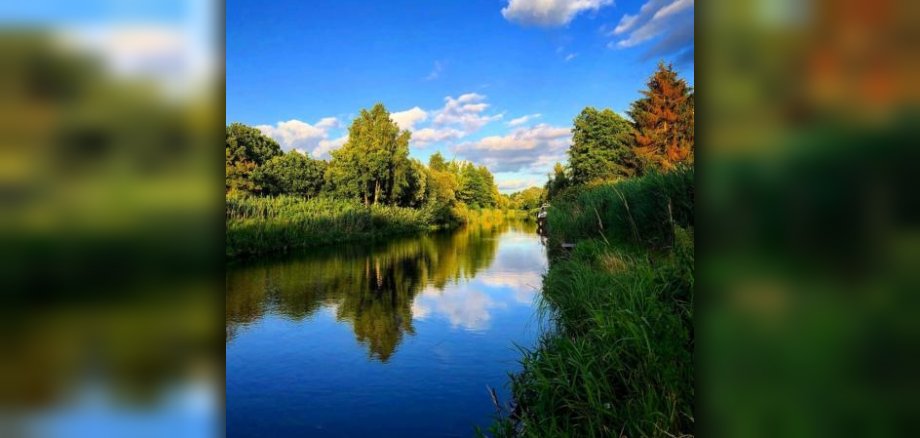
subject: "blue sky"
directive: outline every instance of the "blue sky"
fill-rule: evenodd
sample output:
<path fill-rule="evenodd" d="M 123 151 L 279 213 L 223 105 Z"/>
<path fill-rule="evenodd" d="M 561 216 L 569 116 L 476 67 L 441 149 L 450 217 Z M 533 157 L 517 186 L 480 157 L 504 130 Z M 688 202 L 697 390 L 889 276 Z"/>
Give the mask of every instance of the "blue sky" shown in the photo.
<path fill-rule="evenodd" d="M 424 161 L 434 152 L 487 165 L 496 175 L 500 188 L 506 192 L 542 184 L 555 161 L 565 161 L 572 120 L 584 106 L 607 107 L 622 113 L 636 97 L 659 60 L 673 63 L 683 77 L 693 84 L 693 0 L 448 0 L 430 1 L 278 0 L 274 1 L 228 0 L 226 29 L 227 123 L 236 121 L 256 126 L 279 141 L 286 150 L 297 149 L 321 158 L 345 141 L 349 122 L 362 109 L 382 101 L 402 128 L 412 130 L 411 155 Z"/>

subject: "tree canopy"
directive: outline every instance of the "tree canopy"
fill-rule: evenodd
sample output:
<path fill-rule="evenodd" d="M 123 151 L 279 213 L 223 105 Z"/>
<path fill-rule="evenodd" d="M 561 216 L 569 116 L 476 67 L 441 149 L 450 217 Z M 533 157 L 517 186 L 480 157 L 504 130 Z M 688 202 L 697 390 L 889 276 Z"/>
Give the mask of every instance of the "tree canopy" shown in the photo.
<path fill-rule="evenodd" d="M 633 102 L 628 113 L 634 122 L 635 132 L 635 140 L 634 151 L 643 168 L 666 171 L 671 170 L 681 163 L 692 164 L 694 155 L 694 107 L 692 90 L 684 80 L 678 77 L 672 66 L 659 63 L 658 68 L 648 81 L 646 90 L 642 90 L 643 97 Z"/>
<path fill-rule="evenodd" d="M 574 119 L 573 142 L 569 152 L 569 161 L 572 183 L 583 184 L 597 180 L 613 180 L 633 176 L 636 172 L 636 164 L 632 148 L 633 128 L 628 121 L 610 109 L 598 110 L 592 107 L 587 107 Z"/>
<path fill-rule="evenodd" d="M 407 184 L 407 175 L 410 170 L 409 151 L 408 145 L 410 136 L 408 131 L 401 131 L 384 106 L 378 102 L 371 110 L 362 109 L 360 115 L 350 124 L 348 141 L 339 149 L 332 152 L 332 159 L 326 172 L 326 179 L 336 193 L 348 197 L 359 197 L 366 205 L 382 203 L 396 204 Z"/>

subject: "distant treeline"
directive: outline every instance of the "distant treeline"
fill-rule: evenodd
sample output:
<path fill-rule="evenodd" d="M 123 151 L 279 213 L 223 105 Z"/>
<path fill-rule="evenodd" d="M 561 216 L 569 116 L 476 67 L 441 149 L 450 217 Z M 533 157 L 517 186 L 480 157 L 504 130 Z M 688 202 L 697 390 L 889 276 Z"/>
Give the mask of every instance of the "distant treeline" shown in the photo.
<path fill-rule="evenodd" d="M 509 196 L 499 193 L 494 177 L 486 167 L 465 161 L 447 160 L 439 153 L 432 155 L 427 164 L 409 157 L 410 132 L 399 128 L 383 105 L 377 104 L 369 110 L 363 109 L 349 128 L 348 140 L 341 148 L 332 151 L 330 161 L 314 159 L 298 151 L 283 152 L 277 142 L 254 128 L 238 123 L 226 127 L 226 192 L 228 197 L 289 195 L 310 199 L 320 196 L 346 200 L 357 200 L 366 206 L 379 205 L 424 209 L 438 212 L 440 221 L 446 221 L 455 208 L 535 209 L 539 206 L 542 190 L 536 187 Z"/>

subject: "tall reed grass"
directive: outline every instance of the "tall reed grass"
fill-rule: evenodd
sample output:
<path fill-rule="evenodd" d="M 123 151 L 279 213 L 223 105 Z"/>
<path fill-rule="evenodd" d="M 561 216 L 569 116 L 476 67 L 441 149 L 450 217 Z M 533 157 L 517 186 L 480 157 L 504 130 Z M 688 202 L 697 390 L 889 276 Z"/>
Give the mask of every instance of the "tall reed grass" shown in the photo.
<path fill-rule="evenodd" d="M 694 434 L 693 351 L 694 347 L 693 314 L 694 260 L 692 228 L 693 214 L 693 170 L 686 170 L 572 191 L 555 201 L 547 214 L 551 246 L 563 241 L 577 243 L 572 252 L 552 251 L 550 268 L 543 281 L 542 309 L 552 321 L 534 350 L 522 350 L 523 371 L 513 375 L 510 382 L 515 405 L 507 407 L 490 429 L 493 435 L 538 437 L 561 436 L 609 437 L 614 436 L 685 436 Z"/>
<path fill-rule="evenodd" d="M 589 188 L 574 188 L 557 197 L 547 215 L 548 230 L 554 239 L 571 242 L 591 238 L 605 239 L 612 243 L 635 244 L 655 248 L 669 247 L 674 241 L 674 227 L 692 227 L 694 223 L 694 170 L 690 166 L 663 174 L 652 174 L 611 184 L 605 184 Z"/>
<path fill-rule="evenodd" d="M 411 233 L 427 229 L 432 225 L 430 210 L 383 206 L 367 207 L 356 201 L 322 198 L 306 199 L 290 196 L 274 197 L 250 197 L 228 198 L 226 206 L 226 255 L 231 258 L 301 247 L 314 246 L 350 240 L 371 239 L 383 236 Z"/>

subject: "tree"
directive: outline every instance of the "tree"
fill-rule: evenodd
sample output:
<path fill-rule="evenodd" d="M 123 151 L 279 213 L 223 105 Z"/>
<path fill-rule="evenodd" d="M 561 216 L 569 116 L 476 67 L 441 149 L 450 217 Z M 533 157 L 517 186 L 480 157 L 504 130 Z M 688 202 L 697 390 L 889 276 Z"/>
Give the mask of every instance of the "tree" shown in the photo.
<path fill-rule="evenodd" d="M 511 195 L 511 198 L 515 207 L 522 210 L 532 210 L 537 209 L 541 206 L 544 193 L 543 189 L 536 187 L 531 187 Z"/>
<path fill-rule="evenodd" d="M 682 163 L 692 164 L 694 151 L 694 107 L 691 89 L 684 80 L 679 78 L 672 66 L 659 63 L 658 68 L 648 81 L 646 90 L 642 91 L 644 97 L 632 103 L 629 115 L 633 119 L 635 128 L 634 151 L 644 169 L 670 170 Z"/>
<path fill-rule="evenodd" d="M 366 205 L 381 203 L 396 203 L 402 191 L 407 186 L 407 176 L 411 165 L 408 156 L 409 131 L 400 131 L 397 124 L 391 120 L 389 114 L 383 105 L 378 103 L 370 110 L 363 109 L 358 117 L 354 120 L 349 128 L 349 139 L 341 148 L 332 152 L 332 158 L 326 173 L 326 179 L 340 195 L 361 198 Z"/>
<path fill-rule="evenodd" d="M 323 188 L 324 176 L 327 165 L 325 161 L 312 159 L 297 151 L 292 151 L 283 155 L 273 157 L 257 170 L 255 179 L 262 188 L 263 193 L 271 195 L 288 194 L 305 196 L 309 198 L 318 195 Z"/>
<path fill-rule="evenodd" d="M 447 164 L 444 158 L 440 152 L 435 152 L 429 159 L 429 168 L 432 170 L 441 171 L 445 171 L 447 168 Z"/>
<path fill-rule="evenodd" d="M 276 141 L 265 135 L 258 129 L 239 123 L 233 123 L 226 128 L 226 147 L 231 150 L 239 156 L 253 162 L 257 165 L 262 165 L 272 157 L 282 155 L 282 150 Z"/>
<path fill-rule="evenodd" d="M 629 177 L 635 174 L 636 164 L 631 146 L 633 141 L 632 127 L 628 121 L 609 109 L 599 111 L 592 107 L 587 107 L 574 119 L 573 143 L 569 151 L 569 163 L 571 170 L 571 179 L 574 184 L 583 184 L 597 180 L 607 180 Z"/>
<path fill-rule="evenodd" d="M 562 164 L 557 162 L 554 167 L 553 171 L 548 180 L 545 187 L 545 194 L 546 200 L 552 199 L 559 193 L 570 185 L 570 181 L 566 173 L 566 169 Z"/>
<path fill-rule="evenodd" d="M 250 192 L 258 191 L 260 187 L 253 179 L 256 169 L 273 157 L 281 155 L 282 151 L 278 143 L 258 130 L 240 123 L 233 123 L 226 127 L 225 162 L 225 168 L 226 188 L 227 192 L 237 191 Z"/>

